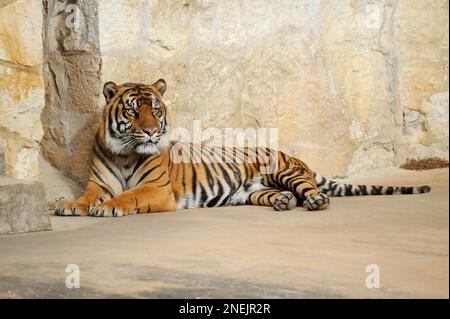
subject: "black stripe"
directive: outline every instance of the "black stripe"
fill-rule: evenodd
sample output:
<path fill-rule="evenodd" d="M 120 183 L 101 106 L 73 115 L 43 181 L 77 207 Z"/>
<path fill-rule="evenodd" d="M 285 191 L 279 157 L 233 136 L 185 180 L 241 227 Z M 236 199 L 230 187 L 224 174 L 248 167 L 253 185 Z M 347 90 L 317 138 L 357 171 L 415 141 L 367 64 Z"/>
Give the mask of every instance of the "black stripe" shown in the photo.
<path fill-rule="evenodd" d="M 346 184 L 344 185 L 345 187 L 345 196 L 353 196 L 353 194 L 352 190 L 353 186 L 351 185 Z"/>
<path fill-rule="evenodd" d="M 301 190 L 301 195 L 304 199 L 305 198 L 304 194 L 307 192 L 311 190 L 314 190 L 314 187 L 306 187 L 302 189 Z"/>
<path fill-rule="evenodd" d="M 122 179 L 117 175 L 109 164 L 109 163 L 106 157 L 98 152 L 95 147 L 94 147 L 93 151 L 95 156 L 97 157 L 97 158 L 108 170 L 120 183 L 123 188 L 124 186 L 122 182 Z M 108 185 L 106 182 L 105 185 Z"/>
<path fill-rule="evenodd" d="M 208 207 L 209 206 L 205 205 L 208 199 L 208 195 L 205 189 L 201 183 L 200 184 L 200 197 L 201 205 L 202 203 L 204 207 Z"/>
<path fill-rule="evenodd" d="M 145 184 L 147 184 L 157 182 L 165 173 L 164 171 L 156 178 L 145 182 Z"/>
<path fill-rule="evenodd" d="M 157 186 L 159 187 L 157 188 L 162 188 L 167 186 L 171 183 L 169 179 L 165 184 Z"/>
<path fill-rule="evenodd" d="M 214 180 L 212 176 L 210 169 L 209 171 L 208 165 L 204 162 L 202 160 L 202 164 L 204 168 L 206 174 L 209 187 L 212 189 L 214 185 Z"/>
<path fill-rule="evenodd" d="M 363 196 L 364 195 L 369 195 L 368 191 L 367 190 L 367 186 L 365 185 L 358 185 L 359 188 Z"/>
<path fill-rule="evenodd" d="M 94 165 L 92 171 L 94 175 L 99 181 L 105 185 L 108 185 L 103 179 L 97 170 L 95 166 Z"/>
<path fill-rule="evenodd" d="M 413 194 L 413 187 L 401 187 L 401 193 L 404 194 Z"/>
<path fill-rule="evenodd" d="M 422 186 L 419 188 L 420 193 L 426 193 L 431 191 L 431 187 L 430 187 L 426 185 Z"/>
<path fill-rule="evenodd" d="M 140 157 L 135 165 L 133 169 L 132 175 L 130 176 L 133 176 L 143 163 L 147 158 L 143 157 Z"/>
<path fill-rule="evenodd" d="M 225 168 L 221 165 L 223 164 L 218 164 L 218 166 L 222 173 L 225 179 L 226 182 L 230 187 L 232 191 L 234 188 L 233 184 L 229 175 Z"/>
<path fill-rule="evenodd" d="M 219 195 L 218 195 L 212 199 L 208 202 L 207 207 L 215 207 L 217 206 L 219 201 L 222 196 L 223 192 L 223 187 L 219 180 L 217 181 L 219 189 L 218 192 Z"/>
<path fill-rule="evenodd" d="M 197 183 L 197 175 L 196 168 L 194 164 L 191 165 L 192 171 L 192 176 L 191 180 L 192 186 L 192 194 L 194 198 L 194 199 L 196 203 Z"/>
<path fill-rule="evenodd" d="M 324 185 L 327 181 L 326 178 L 322 177 L 322 178 L 321 182 L 316 185 L 319 187 L 319 188 Z"/>
<path fill-rule="evenodd" d="M 299 178 L 290 186 L 290 190 L 291 190 L 296 193 L 297 192 L 296 189 L 300 186 L 305 183 L 309 183 L 307 181 L 301 178 Z"/>
<path fill-rule="evenodd" d="M 382 190 L 383 186 L 372 186 L 371 195 L 382 195 Z"/>
<path fill-rule="evenodd" d="M 276 195 L 277 195 L 279 194 L 275 192 L 273 193 L 268 195 L 268 199 L 269 203 L 271 203 L 271 199 Z"/>
<path fill-rule="evenodd" d="M 331 194 L 335 195 L 336 188 L 337 188 L 339 184 L 338 183 L 334 181 L 330 181 L 328 190 L 326 191 L 331 191 Z"/>
<path fill-rule="evenodd" d="M 148 175 L 156 169 L 159 168 L 159 165 L 156 165 L 156 166 L 149 170 L 144 173 L 141 177 L 136 184 L 137 185 L 141 183 Z"/>
<path fill-rule="evenodd" d="M 90 182 L 92 182 L 99 186 L 101 189 L 102 187 L 102 190 L 108 194 L 111 198 L 115 196 L 105 187 L 104 186 L 97 183 L 93 181 Z"/>

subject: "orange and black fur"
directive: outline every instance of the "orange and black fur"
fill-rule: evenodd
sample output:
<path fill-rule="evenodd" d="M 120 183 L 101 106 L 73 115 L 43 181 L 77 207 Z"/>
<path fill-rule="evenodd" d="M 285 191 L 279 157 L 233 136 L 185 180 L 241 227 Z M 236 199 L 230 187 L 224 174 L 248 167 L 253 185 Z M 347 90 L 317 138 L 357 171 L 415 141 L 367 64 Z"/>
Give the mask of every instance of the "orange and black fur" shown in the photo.
<path fill-rule="evenodd" d="M 339 183 L 317 175 L 303 162 L 280 152 L 275 152 L 267 148 L 219 148 L 169 141 L 169 126 L 167 122 L 166 107 L 162 99 L 166 89 L 166 82 L 161 79 L 151 85 L 129 83 L 119 86 L 111 82 L 106 83 L 103 90 L 106 100 L 106 104 L 95 141 L 90 178 L 83 196 L 74 202 L 66 202 L 56 209 L 56 214 L 64 216 L 81 216 L 85 215 L 106 217 L 155 212 L 163 212 L 186 208 L 250 204 L 260 206 L 270 206 L 279 211 L 290 210 L 300 204 L 308 210 L 323 210 L 331 204 L 328 196 L 384 195 L 425 193 L 431 191 L 429 186 L 414 187 L 356 186 Z M 174 159 L 181 153 L 188 154 L 188 160 L 181 161 Z"/>

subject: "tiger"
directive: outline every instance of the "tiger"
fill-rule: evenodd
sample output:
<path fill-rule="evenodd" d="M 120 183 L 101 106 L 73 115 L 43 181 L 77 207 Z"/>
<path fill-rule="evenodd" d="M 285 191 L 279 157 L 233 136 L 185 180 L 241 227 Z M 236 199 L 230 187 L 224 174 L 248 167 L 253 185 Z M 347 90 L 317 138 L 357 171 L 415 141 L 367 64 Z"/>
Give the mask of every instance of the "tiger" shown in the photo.
<path fill-rule="evenodd" d="M 353 185 L 338 182 L 315 173 L 306 163 L 283 152 L 266 147 L 217 147 L 171 140 L 169 135 L 168 110 L 163 98 L 168 85 L 163 78 L 150 85 L 141 83 L 127 83 L 120 85 L 110 82 L 104 83 L 103 92 L 106 101 L 95 138 L 89 178 L 84 193 L 79 199 L 62 203 L 55 210 L 55 215 L 64 216 L 118 217 L 136 214 L 176 211 L 182 209 L 225 206 L 248 205 L 273 207 L 274 211 L 287 211 L 300 206 L 309 211 L 322 211 L 330 206 L 330 197 L 345 196 L 410 194 L 427 193 L 432 189 L 428 186 L 412 187 Z M 178 159 L 180 153 L 190 154 L 182 160 Z"/>

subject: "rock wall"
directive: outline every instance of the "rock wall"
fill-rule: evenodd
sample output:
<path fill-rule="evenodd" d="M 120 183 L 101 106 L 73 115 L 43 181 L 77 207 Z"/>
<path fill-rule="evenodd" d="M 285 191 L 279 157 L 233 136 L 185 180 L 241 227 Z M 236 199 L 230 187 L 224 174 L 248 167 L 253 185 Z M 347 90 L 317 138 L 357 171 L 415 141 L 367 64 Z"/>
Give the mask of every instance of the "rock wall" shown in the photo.
<path fill-rule="evenodd" d="M 191 126 L 193 119 L 202 120 L 203 127 L 277 127 L 279 131 L 279 148 L 306 160 L 315 169 L 325 174 L 352 174 L 378 167 L 397 165 L 409 158 L 439 157 L 448 159 L 448 1 L 435 0 L 415 1 L 410 0 L 350 1 L 312 0 L 208 1 L 204 0 L 166 1 L 127 0 L 114 2 L 99 0 L 99 22 L 102 59 L 102 80 L 150 82 L 164 76 L 169 86 L 166 96 L 174 115 L 175 126 Z"/>
<path fill-rule="evenodd" d="M 5 155 L 6 174 L 22 179 L 35 179 L 38 174 L 38 164 L 39 144 L 43 135 L 43 128 L 40 118 L 44 105 L 44 97 L 45 93 L 42 66 L 43 57 L 42 52 L 42 5 L 40 0 L 29 0 L 7 1 L 2 0 L 0 4 L 0 134 L 0 145 L 4 150 Z"/>
<path fill-rule="evenodd" d="M 399 113 L 396 120 L 401 124 L 398 133 L 400 143 L 397 154 L 401 162 L 408 157 L 422 158 L 431 155 L 448 159 L 449 124 L 449 97 L 448 88 L 449 22 L 449 1 L 400 1 L 395 15 L 395 24 L 393 25 L 394 45 L 396 56 L 397 100 Z"/>
<path fill-rule="evenodd" d="M 102 87 L 100 81 L 100 72 L 101 64 L 98 35 L 98 14 L 97 1 L 91 0 L 70 1 L 66 0 L 44 0 L 44 22 L 43 39 L 45 64 L 43 69 L 46 87 L 45 108 L 42 114 L 42 122 L 44 129 L 42 144 L 42 153 L 50 162 L 75 180 L 83 182 L 87 179 L 89 172 L 89 164 L 93 140 L 97 129 L 98 117 L 101 105 L 100 98 Z"/>
<path fill-rule="evenodd" d="M 169 86 L 165 97 L 172 112 L 173 126 L 192 127 L 192 120 L 201 120 L 203 127 L 275 127 L 279 129 L 279 148 L 304 159 L 316 170 L 327 175 L 348 175 L 378 167 L 397 165 L 409 158 L 439 157 L 448 159 L 448 0 L 256 0 L 252 1 L 174 0 L 42 0 L 0 1 L 0 109 L 5 116 L 0 117 L 0 144 L 4 147 L 8 174 L 31 179 L 36 173 L 37 150 L 40 142 L 45 157 L 66 174 L 81 182 L 86 179 L 91 145 L 102 104 L 101 83 L 110 80 L 121 82 L 132 81 L 149 83 L 161 77 L 166 79 Z"/>

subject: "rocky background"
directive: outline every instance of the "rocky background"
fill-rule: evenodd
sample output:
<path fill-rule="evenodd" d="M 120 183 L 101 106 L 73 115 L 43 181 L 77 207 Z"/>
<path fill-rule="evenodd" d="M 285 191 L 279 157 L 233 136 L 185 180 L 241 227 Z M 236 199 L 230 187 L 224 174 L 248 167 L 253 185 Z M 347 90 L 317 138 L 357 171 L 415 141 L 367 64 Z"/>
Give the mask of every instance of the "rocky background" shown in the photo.
<path fill-rule="evenodd" d="M 87 178 L 90 149 L 103 101 L 101 90 L 103 82 L 111 80 L 118 83 L 129 81 L 150 83 L 161 77 L 169 82 L 166 97 L 174 119 L 172 126 L 192 127 L 192 120 L 201 120 L 203 127 L 278 127 L 280 149 L 304 159 L 317 171 L 331 176 L 355 174 L 375 168 L 402 164 L 408 158 L 438 157 L 448 159 L 448 34 L 449 0 L 251 0 L 164 0 L 0 0 L 0 145 L 4 148 L 7 174 L 22 179 L 38 179 L 42 161 L 39 154 L 66 175 L 81 183 Z"/>

